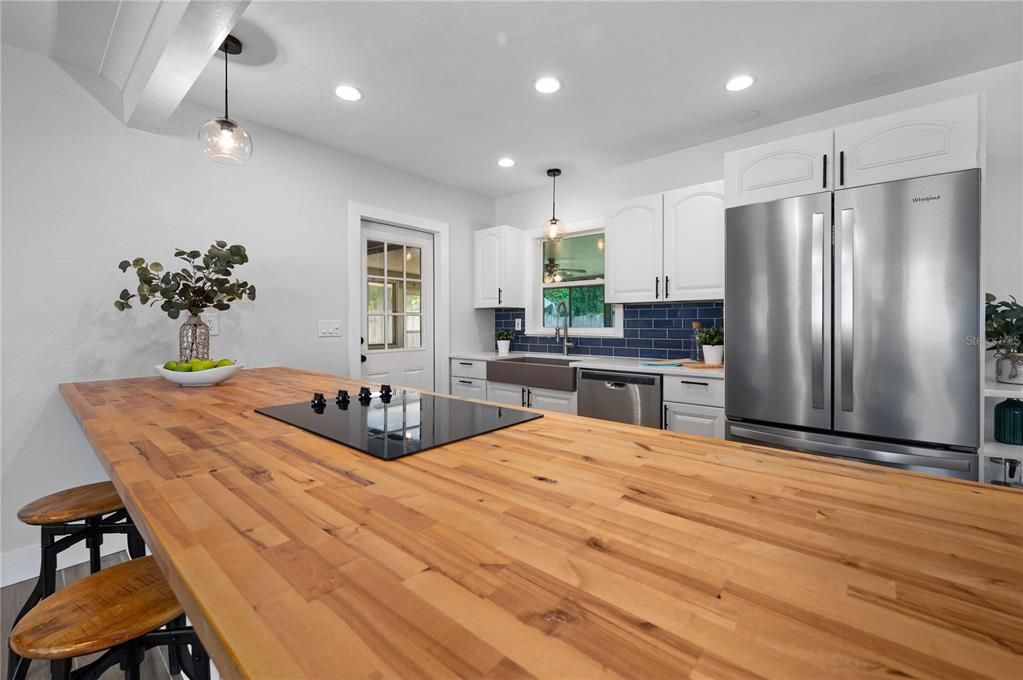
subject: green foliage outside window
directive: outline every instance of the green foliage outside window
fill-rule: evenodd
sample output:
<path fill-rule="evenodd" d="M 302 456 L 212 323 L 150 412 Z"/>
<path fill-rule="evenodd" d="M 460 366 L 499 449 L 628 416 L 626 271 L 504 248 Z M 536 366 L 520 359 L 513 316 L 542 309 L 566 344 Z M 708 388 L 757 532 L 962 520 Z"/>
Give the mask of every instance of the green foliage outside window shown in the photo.
<path fill-rule="evenodd" d="M 569 316 L 569 326 L 577 328 L 597 328 L 614 326 L 614 305 L 604 303 L 604 285 L 569 287 L 545 288 L 543 304 L 544 310 L 544 327 L 552 328 L 564 323 L 558 314 L 557 304 L 563 302 L 567 305 Z"/>

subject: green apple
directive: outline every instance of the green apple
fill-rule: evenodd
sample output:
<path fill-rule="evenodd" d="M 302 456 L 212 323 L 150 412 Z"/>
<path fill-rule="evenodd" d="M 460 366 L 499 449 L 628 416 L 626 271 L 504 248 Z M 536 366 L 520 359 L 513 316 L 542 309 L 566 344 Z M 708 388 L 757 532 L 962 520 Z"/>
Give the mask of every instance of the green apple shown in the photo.
<path fill-rule="evenodd" d="M 222 359 L 217 361 L 215 365 L 217 367 L 223 367 L 235 365 L 232 361 L 228 359 Z"/>
<path fill-rule="evenodd" d="M 174 360 L 170 360 L 163 365 L 164 369 L 173 371 L 177 369 L 178 362 Z"/>
<path fill-rule="evenodd" d="M 192 372 L 194 367 L 189 363 L 178 363 L 173 370 L 180 372 Z"/>
<path fill-rule="evenodd" d="M 201 360 L 193 367 L 193 371 L 202 371 L 211 369 L 215 367 L 216 363 L 210 360 Z"/>

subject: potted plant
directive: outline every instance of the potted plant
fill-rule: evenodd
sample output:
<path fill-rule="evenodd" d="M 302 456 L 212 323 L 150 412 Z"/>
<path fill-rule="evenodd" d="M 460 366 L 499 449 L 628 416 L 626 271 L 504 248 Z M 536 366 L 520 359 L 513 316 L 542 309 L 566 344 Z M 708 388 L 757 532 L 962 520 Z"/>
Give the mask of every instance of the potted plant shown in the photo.
<path fill-rule="evenodd" d="M 204 254 L 197 250 L 186 251 L 178 248 L 173 256 L 187 264 L 178 271 L 165 270 L 159 262 L 148 262 L 142 257 L 121 261 L 118 267 L 123 272 L 133 268 L 139 281 L 134 293 L 127 289 L 122 290 L 114 305 L 120 312 L 132 308 L 132 300 L 137 299 L 140 304 L 152 306 L 159 301 L 161 309 L 172 319 L 176 319 L 185 311 L 189 315 L 179 331 L 179 345 L 180 361 L 187 362 L 194 358 L 209 360 L 209 329 L 199 315 L 206 309 L 227 310 L 232 302 L 244 299 L 255 300 L 256 288 L 248 282 L 230 278 L 235 267 L 249 261 L 243 245 L 229 245 L 224 241 L 215 241 Z"/>
<path fill-rule="evenodd" d="M 988 293 L 986 297 L 985 315 L 986 317 L 985 330 L 988 349 L 994 350 L 994 356 L 996 360 L 996 380 L 1003 383 L 1023 384 L 1023 306 L 1011 295 L 1009 300 L 996 301 L 995 295 Z"/>
<path fill-rule="evenodd" d="M 502 329 L 496 331 L 496 337 L 498 352 L 498 356 L 506 356 L 509 354 L 511 341 L 514 339 L 514 333 L 510 330 Z"/>
<path fill-rule="evenodd" d="M 704 363 L 714 365 L 723 364 L 723 329 L 716 327 L 701 327 L 695 334 L 696 342 L 702 347 L 704 359 Z"/>

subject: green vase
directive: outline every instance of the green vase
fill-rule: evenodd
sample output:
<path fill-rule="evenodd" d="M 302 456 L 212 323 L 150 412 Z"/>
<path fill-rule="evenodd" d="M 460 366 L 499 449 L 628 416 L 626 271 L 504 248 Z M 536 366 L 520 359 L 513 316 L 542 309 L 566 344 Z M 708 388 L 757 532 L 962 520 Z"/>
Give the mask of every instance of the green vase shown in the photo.
<path fill-rule="evenodd" d="M 996 441 L 1004 443 L 1023 446 L 1023 403 L 1020 399 L 1010 398 L 996 405 L 994 409 L 994 437 Z"/>

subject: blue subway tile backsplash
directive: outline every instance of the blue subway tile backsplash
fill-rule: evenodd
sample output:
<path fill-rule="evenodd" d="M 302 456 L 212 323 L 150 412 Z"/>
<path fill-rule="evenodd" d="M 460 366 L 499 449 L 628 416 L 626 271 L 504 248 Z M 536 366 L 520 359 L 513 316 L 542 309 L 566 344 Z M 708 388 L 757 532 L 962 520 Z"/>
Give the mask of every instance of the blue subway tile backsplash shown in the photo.
<path fill-rule="evenodd" d="M 654 304 L 625 305 L 623 310 L 624 338 L 602 338 L 569 336 L 576 345 L 569 351 L 573 354 L 660 359 L 689 357 L 694 349 L 692 321 L 698 321 L 706 327 L 723 325 L 723 301 L 701 301 Z M 511 346 L 511 351 L 560 353 L 562 346 L 549 336 L 527 336 L 517 331 Z M 495 311 L 495 329 L 514 330 L 516 319 L 521 319 L 521 324 L 525 327 L 525 309 L 500 309 Z"/>

